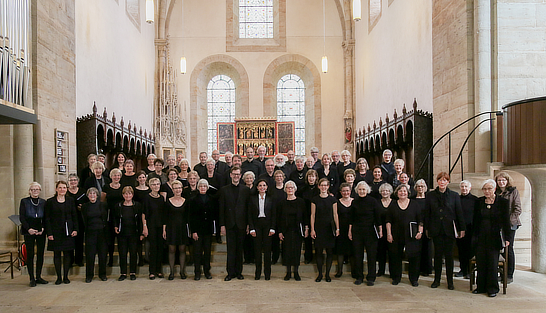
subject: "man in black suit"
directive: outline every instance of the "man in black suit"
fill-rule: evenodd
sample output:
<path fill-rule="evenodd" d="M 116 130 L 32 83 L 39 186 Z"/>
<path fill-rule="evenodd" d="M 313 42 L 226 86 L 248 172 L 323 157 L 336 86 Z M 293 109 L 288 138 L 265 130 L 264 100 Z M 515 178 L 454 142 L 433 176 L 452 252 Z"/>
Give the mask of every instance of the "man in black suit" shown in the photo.
<path fill-rule="evenodd" d="M 247 171 L 251 171 L 254 173 L 255 177 L 259 177 L 260 174 L 261 176 L 261 163 L 256 159 L 254 159 L 254 150 L 252 147 L 248 147 L 246 151 L 246 155 L 247 159 L 243 162 L 242 163 L 242 172 L 243 174 L 247 172 Z"/>
<path fill-rule="evenodd" d="M 262 145 L 261 145 L 257 148 L 256 153 L 257 151 L 258 156 L 256 159 L 260 164 L 260 175 L 264 173 L 265 171 L 265 166 L 266 156 L 265 158 L 266 152 L 266 147 Z"/>
<path fill-rule="evenodd" d="M 275 164 L 273 160 L 274 159 L 267 159 L 265 162 L 265 172 L 258 177 L 258 179 L 262 179 L 265 180 L 268 186 L 273 186 L 269 188 L 273 188 L 275 185 L 274 173 L 275 171 Z"/>
<path fill-rule="evenodd" d="M 200 178 L 205 178 L 207 173 L 206 164 L 207 156 L 207 152 L 200 152 L 199 157 L 200 163 L 196 164 L 193 169 L 198 173 Z"/>
<path fill-rule="evenodd" d="M 219 194 L 219 215 L 222 235 L 226 235 L 227 247 L 227 270 L 228 274 L 224 280 L 229 281 L 234 278 L 240 279 L 244 279 L 242 274 L 243 264 L 243 243 L 245 235 L 247 231 L 247 203 L 250 193 L 250 189 L 243 184 L 240 184 L 241 172 L 241 168 L 233 166 L 230 171 L 231 183 L 221 188 Z"/>
<path fill-rule="evenodd" d="M 314 161 L 312 169 L 317 170 L 322 167 L 322 164 L 320 159 L 319 158 L 319 149 L 316 147 L 312 147 L 310 150 L 311 157 L 312 157 Z"/>
<path fill-rule="evenodd" d="M 220 160 L 220 154 L 218 150 L 214 150 L 213 149 L 211 157 L 215 162 L 215 171 L 220 174 L 223 175 L 225 175 L 224 174 L 228 168 L 227 164 L 224 162 Z"/>

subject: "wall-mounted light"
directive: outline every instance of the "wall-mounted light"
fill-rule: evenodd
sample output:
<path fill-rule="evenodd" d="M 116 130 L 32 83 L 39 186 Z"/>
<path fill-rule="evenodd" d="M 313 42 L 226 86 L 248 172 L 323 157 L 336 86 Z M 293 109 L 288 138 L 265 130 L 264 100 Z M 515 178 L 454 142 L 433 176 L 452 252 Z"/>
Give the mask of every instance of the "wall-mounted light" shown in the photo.
<path fill-rule="evenodd" d="M 154 10 L 154 1 L 152 0 L 146 0 L 146 22 L 150 24 L 154 22 L 155 13 Z"/>
<path fill-rule="evenodd" d="M 181 74 L 186 74 L 186 59 L 185 57 L 181 57 L 180 62 L 180 70 Z"/>
<path fill-rule="evenodd" d="M 361 0 L 353 0 L 353 5 L 352 10 L 353 16 L 353 20 L 358 21 L 362 20 L 361 19 Z"/>

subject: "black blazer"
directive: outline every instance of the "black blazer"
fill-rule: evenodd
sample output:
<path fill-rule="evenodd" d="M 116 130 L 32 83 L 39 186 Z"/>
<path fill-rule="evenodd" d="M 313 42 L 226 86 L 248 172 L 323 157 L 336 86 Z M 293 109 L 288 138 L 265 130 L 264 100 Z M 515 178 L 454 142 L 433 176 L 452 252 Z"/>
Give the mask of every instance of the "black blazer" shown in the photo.
<path fill-rule="evenodd" d="M 97 200 L 99 203 L 101 214 L 101 218 L 103 223 L 103 227 L 106 227 L 108 222 L 108 213 L 107 206 L 105 202 L 100 202 L 97 198 L 96 202 Z M 89 208 L 89 206 L 93 205 L 93 203 L 89 202 L 83 204 L 81 209 L 82 217 L 85 228 L 88 228 L 88 223 L 87 212 Z"/>
<path fill-rule="evenodd" d="M 511 229 L 509 209 L 509 201 L 499 196 L 496 196 L 494 204 L 491 205 L 491 215 L 492 213 L 489 230 L 481 226 L 482 218 L 482 210 L 484 210 L 487 204 L 485 202 L 485 197 L 481 197 L 477 199 L 474 214 L 473 223 L 474 227 L 473 228 L 472 241 L 476 249 L 477 238 L 481 235 L 485 235 L 486 231 L 491 239 L 488 243 L 491 247 L 500 250 L 503 246 L 505 240 L 506 242 Z M 501 230 L 503 236 L 501 238 Z"/>
<path fill-rule="evenodd" d="M 199 236 L 210 235 L 216 232 L 215 226 L 218 222 L 217 210 L 218 204 L 216 198 L 208 194 L 203 197 L 198 195 L 190 199 L 189 204 L 189 226 L 192 234 L 196 232 Z"/>
<path fill-rule="evenodd" d="M 424 215 L 425 227 L 428 231 L 428 236 L 432 238 L 433 237 L 444 234 L 451 238 L 455 238 L 454 222 L 458 232 L 466 230 L 466 223 L 465 223 L 459 194 L 447 188 L 445 192 L 441 193 L 437 187 L 436 189 L 426 194 L 426 198 Z"/>
<path fill-rule="evenodd" d="M 220 226 L 224 226 L 227 228 L 231 228 L 236 227 L 241 230 L 245 230 L 247 226 L 247 203 L 250 193 L 250 189 L 241 182 L 236 186 L 230 184 L 221 188 L 219 198 L 219 214 Z"/>
<path fill-rule="evenodd" d="M 43 198 L 38 198 L 38 205 L 36 206 L 30 201 L 32 201 L 30 197 L 22 198 L 20 202 L 19 214 L 21 225 L 21 234 L 25 235 L 29 235 L 28 230 L 31 228 L 40 231 L 44 228 L 44 220 L 45 206 L 46 202 Z"/>
<path fill-rule="evenodd" d="M 276 199 L 271 195 L 266 193 L 264 207 L 265 219 L 268 229 L 276 229 L 276 208 L 274 203 Z M 255 194 L 250 197 L 248 203 L 248 218 L 249 230 L 255 230 L 258 221 L 259 209 L 259 194 Z"/>

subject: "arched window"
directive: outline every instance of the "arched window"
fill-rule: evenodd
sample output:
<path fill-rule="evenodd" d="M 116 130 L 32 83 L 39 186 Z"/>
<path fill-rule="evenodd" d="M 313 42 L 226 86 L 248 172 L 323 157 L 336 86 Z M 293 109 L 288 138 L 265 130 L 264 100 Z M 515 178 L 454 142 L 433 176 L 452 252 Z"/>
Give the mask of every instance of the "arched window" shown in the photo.
<path fill-rule="evenodd" d="M 208 150 L 209 156 L 217 147 L 217 122 L 234 122 L 235 112 L 235 100 L 236 96 L 235 91 L 235 85 L 232 79 L 225 75 L 217 75 L 210 80 L 207 87 L 207 102 L 208 120 L 207 124 L 208 132 Z"/>
<path fill-rule="evenodd" d="M 286 74 L 277 82 L 277 120 L 280 122 L 291 121 L 295 121 L 295 155 L 305 155 L 305 87 L 303 82 L 299 76 L 292 74 Z"/>

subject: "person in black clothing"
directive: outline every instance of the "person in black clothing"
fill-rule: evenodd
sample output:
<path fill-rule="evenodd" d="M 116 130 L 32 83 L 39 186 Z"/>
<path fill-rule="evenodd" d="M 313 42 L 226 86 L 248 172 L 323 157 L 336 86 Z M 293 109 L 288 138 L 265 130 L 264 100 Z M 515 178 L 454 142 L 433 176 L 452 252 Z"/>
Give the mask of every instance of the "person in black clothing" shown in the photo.
<path fill-rule="evenodd" d="M 460 268 L 459 272 L 454 275 L 457 277 L 463 277 L 467 279 L 470 279 L 469 270 L 469 264 L 470 260 L 473 256 L 471 242 L 472 244 L 472 232 L 473 228 L 472 225 L 477 197 L 470 193 L 472 187 L 470 181 L 464 180 L 459 183 L 461 193 L 460 196 L 461 206 L 463 211 L 463 215 L 466 226 L 466 232 L 465 237 L 456 239 L 458 249 Z"/>
<path fill-rule="evenodd" d="M 346 182 L 341 184 L 340 189 L 340 193 L 341 197 L 338 199 L 337 206 L 337 210 L 340 228 L 340 235 L 336 239 L 335 252 L 337 256 L 337 264 L 338 268 L 335 277 L 338 278 L 342 276 L 343 270 L 343 264 L 344 258 L 349 259 L 353 269 L 354 264 L 352 243 L 348 237 L 349 226 L 352 214 L 352 201 L 355 199 L 351 197 L 352 187 L 349 183 Z"/>
<path fill-rule="evenodd" d="M 218 150 L 213 150 L 211 156 L 212 158 L 215 162 L 215 171 L 223 177 L 223 175 L 226 171 L 228 168 L 227 164 L 224 162 L 220 160 L 220 154 Z"/>
<path fill-rule="evenodd" d="M 107 244 L 106 245 L 107 210 L 106 203 L 101 203 L 98 197 L 99 193 L 97 189 L 93 187 L 87 190 L 86 195 L 90 202 L 83 204 L 81 209 L 83 221 L 86 231 L 85 239 L 86 269 L 86 283 L 90 283 L 94 277 L 95 258 L 98 254 L 99 266 L 99 278 L 103 281 L 107 281 L 106 272 Z"/>
<path fill-rule="evenodd" d="M 75 238 L 75 248 L 74 253 L 72 256 L 72 263 L 78 266 L 83 266 L 84 254 L 84 238 L 85 228 L 83 222 L 81 211 L 81 205 L 89 201 L 86 195 L 86 190 L 80 187 L 79 180 L 78 176 L 74 173 L 70 173 L 68 177 L 68 181 L 69 185 L 66 195 L 73 198 L 74 202 L 76 206 L 76 210 L 78 218 L 78 222 L 79 226 L 78 234 Z"/>
<path fill-rule="evenodd" d="M 316 171 L 312 169 L 308 169 L 305 175 L 305 184 L 302 189 L 297 189 L 296 195 L 304 199 L 306 206 L 306 217 L 309 218 L 311 214 L 311 199 L 318 195 L 319 195 L 320 191 L 318 187 L 318 175 Z M 304 240 L 305 250 L 304 256 L 304 260 L 305 264 L 309 264 L 313 259 L 313 238 L 310 236 L 306 236 Z"/>
<path fill-rule="evenodd" d="M 206 166 L 206 161 L 208 157 L 207 153 L 205 152 L 200 152 L 199 157 L 199 159 L 200 163 L 196 164 L 193 169 L 195 171 L 199 174 L 199 177 L 204 178 L 206 177 L 206 171 L 207 173 Z"/>
<path fill-rule="evenodd" d="M 287 178 L 288 180 L 292 180 L 296 185 L 299 190 L 300 190 L 304 187 L 305 183 L 305 176 L 308 169 L 305 166 L 305 158 L 302 156 L 298 156 L 295 161 L 295 167 L 294 169 Z"/>
<path fill-rule="evenodd" d="M 381 222 L 382 228 L 386 233 L 386 217 L 388 209 L 392 201 L 393 190 L 391 185 L 387 183 L 383 183 L 379 188 L 379 192 L 381 196 L 380 202 L 381 214 Z M 377 278 L 385 275 L 387 259 L 390 258 L 389 251 L 388 253 L 389 248 L 387 239 L 386 235 L 378 239 L 377 261 L 378 265 Z"/>
<path fill-rule="evenodd" d="M 431 288 L 437 288 L 440 284 L 442 269 L 442 261 L 445 256 L 446 273 L 448 289 L 453 290 L 453 247 L 455 243 L 455 238 L 464 238 L 466 229 L 459 196 L 456 192 L 452 191 L 447 187 L 450 179 L 449 174 L 445 172 L 440 172 L 436 178 L 438 186 L 435 190 L 428 193 L 426 197 L 424 216 L 425 222 L 425 228 L 434 245 L 434 266 L 435 276 Z"/>
<path fill-rule="evenodd" d="M 473 223 L 474 227 L 472 243 L 475 242 L 477 273 L 477 287 L 473 292 L 474 294 L 487 293 L 489 297 L 495 297 L 499 291 L 498 280 L 498 270 L 499 250 L 507 248 L 510 244 L 508 237 L 511 229 L 509 207 L 509 201 L 501 196 L 495 194 L 496 183 L 493 179 L 488 179 L 483 183 L 482 190 L 485 195 L 477 200 L 474 215 Z"/>
<path fill-rule="evenodd" d="M 322 165 L 321 161 L 319 158 L 319 149 L 316 147 L 312 147 L 310 150 L 311 158 L 313 159 L 312 163 L 314 163 L 308 168 L 313 168 L 311 169 L 318 170 Z"/>
<path fill-rule="evenodd" d="M 44 226 L 45 228 L 44 215 L 46 201 L 39 197 L 41 192 L 41 185 L 36 182 L 32 182 L 29 186 L 29 197 L 21 199 L 19 210 L 19 215 L 21 223 L 21 233 L 24 237 L 24 241 L 26 246 L 27 252 L 26 264 L 30 280 L 30 287 L 34 287 L 38 284 L 48 284 L 41 276 L 44 258 L 45 240 Z M 34 254 L 36 247 L 36 272 L 34 272 Z"/>
<path fill-rule="evenodd" d="M 302 238 L 308 237 L 309 231 L 309 215 L 307 215 L 307 205 L 303 199 L 295 195 L 297 188 L 296 184 L 292 180 L 285 183 L 285 191 L 287 195 L 286 199 L 280 200 L 277 205 L 279 239 L 283 242 L 283 255 L 282 259 L 283 265 L 287 267 L 287 272 L 284 280 L 289 280 L 294 272 L 294 278 L 297 282 L 301 280 L 298 269 L 300 264 Z"/>
<path fill-rule="evenodd" d="M 241 171 L 240 167 L 232 167 L 230 171 L 230 176 L 232 180 L 231 184 L 221 188 L 219 194 L 219 217 L 221 228 L 221 233 L 226 235 L 227 247 L 227 275 L 224 280 L 229 281 L 234 278 L 241 279 L 245 279 L 242 274 L 243 262 L 243 242 L 246 232 L 248 223 L 247 220 L 247 201 L 251 190 L 243 184 L 240 183 Z"/>
<path fill-rule="evenodd" d="M 114 161 L 114 165 L 112 169 L 114 169 L 116 168 L 123 172 L 125 171 L 124 165 L 127 158 L 125 154 L 126 153 L 120 152 L 118 153 L 117 153 Z"/>
<path fill-rule="evenodd" d="M 110 183 L 110 179 L 106 176 L 105 177 L 104 172 L 105 168 L 103 163 L 98 161 L 93 164 L 92 168 L 93 172 L 94 175 L 86 179 L 86 180 L 83 187 L 84 190 L 88 190 L 89 188 L 94 187 L 99 191 L 99 195 L 102 194 L 102 191 L 105 185 L 107 185 Z"/>
<path fill-rule="evenodd" d="M 135 173 L 134 168 L 135 170 L 135 165 L 133 161 L 133 160 L 128 159 L 130 160 L 126 160 L 124 164 L 125 172 L 123 172 L 122 177 L 120 181 L 122 187 L 129 186 L 135 188 L 137 184 L 137 179 L 138 175 Z"/>
<path fill-rule="evenodd" d="M 415 197 L 416 193 L 415 189 L 414 188 L 414 184 L 413 179 L 411 179 L 407 173 L 403 172 L 398 176 L 399 178 L 399 183 L 407 185 L 409 188 L 409 197 L 411 198 Z"/>
<path fill-rule="evenodd" d="M 187 177 L 189 172 L 191 171 L 189 166 L 189 162 L 187 159 L 183 158 L 179 163 L 180 171 L 178 177 L 178 181 L 179 179 L 182 183 L 184 187 L 188 186 Z"/>
<path fill-rule="evenodd" d="M 255 263 L 256 267 L 255 274 L 255 280 L 260 280 L 262 271 L 262 250 L 263 252 L 264 268 L 265 280 L 270 280 L 271 272 L 271 263 L 272 257 L 271 253 L 272 245 L 272 238 L 275 234 L 276 224 L 276 210 L 275 199 L 268 190 L 267 180 L 261 179 L 257 183 L 256 192 L 249 197 L 247 210 L 248 214 L 249 233 L 254 238 Z"/>
<path fill-rule="evenodd" d="M 362 181 L 357 184 L 356 188 L 358 196 L 352 203 L 353 208 L 351 221 L 349 227 L 349 238 L 353 243 L 353 250 L 355 258 L 355 273 L 356 279 L 354 284 L 358 285 L 362 284 L 364 277 L 363 269 L 364 249 L 366 250 L 368 271 L 366 278 L 368 286 L 373 286 L 376 278 L 376 263 L 378 240 L 383 236 L 380 216 L 381 210 L 378 201 L 374 198 L 368 195 L 370 188 L 366 182 Z"/>
<path fill-rule="evenodd" d="M 200 280 L 202 272 L 206 279 L 212 279 L 210 262 L 211 258 L 212 237 L 216 232 L 216 226 L 218 222 L 217 208 L 218 204 L 216 198 L 206 194 L 209 188 L 207 179 L 200 179 L 197 185 L 199 194 L 189 200 L 189 225 L 192 235 L 194 250 L 194 271 L 195 275 L 194 280 Z M 202 266 L 203 271 L 200 270 Z"/>
<path fill-rule="evenodd" d="M 163 229 L 163 238 L 166 240 L 169 247 L 169 261 L 170 271 L 169 280 L 174 280 L 174 275 L 175 255 L 177 247 L 179 251 L 178 258 L 180 266 L 180 275 L 181 279 L 186 279 L 185 268 L 186 246 L 188 245 L 189 241 L 190 232 L 188 224 L 188 203 L 186 199 L 181 196 L 183 189 L 182 183 L 179 181 L 173 181 L 172 186 L 174 196 L 167 199 L 166 202 L 164 214 Z"/>
<path fill-rule="evenodd" d="M 275 202 L 275 203 L 286 198 L 285 186 L 284 181 L 285 183 L 285 176 L 283 170 L 276 170 L 274 174 L 275 181 L 275 185 L 268 189 L 269 194 L 271 194 Z M 276 236 L 272 236 L 271 250 L 272 254 L 272 264 L 277 264 L 278 260 L 281 255 L 281 243 L 279 237 L 275 235 Z"/>
<path fill-rule="evenodd" d="M 432 243 L 431 239 L 427 236 L 421 236 L 421 251 L 420 272 L 421 276 L 429 276 L 432 272 L 433 265 L 432 260 L 433 256 L 432 255 Z M 426 201 L 426 193 L 428 189 L 427 185 L 424 179 L 419 179 L 415 185 L 416 192 L 415 196 L 411 199 L 418 204 L 422 212 L 424 213 Z M 426 233 L 426 229 L 424 226 L 424 233 Z"/>
<path fill-rule="evenodd" d="M 397 187 L 394 193 L 397 195 L 398 200 L 392 201 L 388 209 L 386 220 L 387 239 L 390 244 L 389 249 L 389 254 L 390 258 L 389 267 L 393 285 L 397 285 L 400 282 L 402 274 L 402 262 L 404 250 L 409 262 L 409 269 L 408 274 L 410 282 L 413 287 L 417 287 L 418 283 L 420 264 L 420 260 L 421 238 L 423 234 L 423 226 L 421 210 L 418 204 L 408 198 L 409 190 L 408 185 L 402 184 Z"/>
<path fill-rule="evenodd" d="M 371 185 L 373 178 L 372 172 L 369 170 L 369 166 L 367 160 L 364 158 L 359 158 L 356 163 L 355 173 L 356 177 L 355 178 L 355 184 L 357 184 L 361 181 L 365 181 L 368 185 Z"/>
<path fill-rule="evenodd" d="M 174 182 L 179 181 L 178 178 L 178 170 L 174 169 L 169 169 L 167 172 L 168 181 L 162 184 L 160 190 L 160 195 L 164 197 L 165 201 L 174 196 L 174 192 L 173 191 L 172 186 Z"/>
<path fill-rule="evenodd" d="M 107 202 L 108 210 L 108 234 L 107 238 L 109 258 L 108 265 L 109 267 L 113 266 L 113 262 L 116 236 L 115 225 L 114 215 L 115 216 L 116 205 L 120 202 L 124 200 L 122 193 L 123 188 L 121 186 L 120 181 L 122 176 L 122 172 L 117 168 L 113 168 L 110 173 L 111 182 L 103 187 L 101 195 L 101 202 Z"/>
<path fill-rule="evenodd" d="M 136 277 L 137 262 L 136 253 L 137 244 L 139 237 L 143 238 L 142 231 L 142 207 L 140 203 L 133 201 L 134 192 L 132 187 L 128 186 L 123 188 L 122 193 L 124 201 L 117 203 L 115 207 L 114 216 L 115 232 L 118 236 L 118 246 L 120 270 L 121 274 L 117 281 L 124 281 L 127 277 L 127 255 L 129 252 L 130 260 L 130 279 L 135 281 Z"/>
<path fill-rule="evenodd" d="M 167 156 L 166 161 L 166 166 L 163 168 L 163 172 L 168 173 L 166 172 L 170 169 L 176 169 L 179 173 L 181 170 L 181 169 L 177 164 L 175 155 L 174 155 L 170 154 L 172 155 Z"/>
<path fill-rule="evenodd" d="M 207 180 L 209 184 L 209 193 L 214 196 L 223 185 L 223 181 L 224 181 L 222 174 L 216 171 L 215 167 L 215 163 L 214 159 L 210 158 L 209 157 L 206 161 L 206 171 L 205 176 L 200 177 Z"/>
<path fill-rule="evenodd" d="M 244 236 L 243 246 L 243 250 L 244 264 L 249 264 L 254 263 L 254 259 L 255 255 L 254 250 L 254 240 L 252 236 L 248 233 Z M 243 174 L 242 182 L 249 188 L 251 193 L 255 192 L 255 186 L 254 182 L 256 177 L 252 171 L 248 171 Z"/>
<path fill-rule="evenodd" d="M 261 167 L 261 163 L 257 160 L 254 159 L 254 150 L 252 147 L 248 147 L 246 153 L 246 155 L 247 159 L 243 162 L 241 167 L 242 173 L 246 173 L 247 171 L 251 171 L 254 173 L 255 177 L 259 177 L 260 176 L 262 172 Z"/>
<path fill-rule="evenodd" d="M 260 179 L 265 180 L 267 184 L 267 186 L 274 186 L 275 184 L 274 174 L 275 170 L 275 164 L 273 160 L 274 159 L 267 159 L 265 162 L 265 171 L 257 178 Z"/>
<path fill-rule="evenodd" d="M 164 161 L 159 158 L 155 158 L 154 163 L 155 171 L 148 174 L 148 181 L 152 178 L 159 178 L 162 184 L 166 183 L 168 181 L 168 177 L 166 173 L 163 172 Z"/>
<path fill-rule="evenodd" d="M 356 199 L 357 194 L 354 189 L 355 183 L 354 185 L 355 177 L 355 171 L 352 169 L 347 169 L 343 175 L 342 180 L 345 183 L 349 184 L 350 192 L 350 197 L 354 199 L 355 197 Z M 336 194 L 336 198 L 338 199 L 342 198 L 341 190 Z"/>
<path fill-rule="evenodd" d="M 260 166 L 260 175 L 264 173 L 265 171 L 265 161 L 267 160 L 265 157 L 267 150 L 265 146 L 261 145 L 256 149 L 257 156 L 258 155 L 256 159 L 255 160 L 259 162 Z"/>
<path fill-rule="evenodd" d="M 295 169 L 295 163 L 292 169 L 292 166 L 285 166 L 286 164 L 285 158 L 286 158 L 283 154 L 279 153 L 280 154 L 275 155 L 274 160 L 275 171 L 280 170 L 284 172 L 285 177 L 289 177 L 290 173 Z"/>
<path fill-rule="evenodd" d="M 76 211 L 76 207 L 74 201 L 71 197 L 66 197 L 67 189 L 68 184 L 64 181 L 58 181 L 56 184 L 56 192 L 55 196 L 47 200 L 45 206 L 45 231 L 48 237 L 48 251 L 54 251 L 54 263 L 57 276 L 56 285 L 60 285 L 61 283 L 70 284 L 68 276 L 70 266 L 72 250 L 76 247 L 74 237 L 77 236 L 78 226 L 78 219 Z M 61 252 L 64 255 L 61 262 Z M 63 268 L 63 273 L 61 273 L 61 263 Z"/>
<path fill-rule="evenodd" d="M 383 151 L 383 161 L 380 165 L 383 173 L 383 180 L 391 184 L 392 185 L 393 176 L 395 175 L 395 170 L 394 165 L 392 161 L 393 154 L 391 150 L 387 149 Z"/>
<path fill-rule="evenodd" d="M 330 184 L 329 190 L 328 191 L 330 195 L 336 195 L 339 190 L 340 181 L 339 179 L 339 175 L 336 167 L 331 165 L 331 157 L 327 154 L 322 155 L 322 167 L 317 170 L 318 175 L 319 179 L 327 178 Z"/>
<path fill-rule="evenodd" d="M 93 164 L 97 161 L 97 155 L 92 153 L 87 156 L 87 160 L 88 166 L 87 166 L 80 171 L 80 175 L 79 177 L 81 178 L 79 187 L 82 187 L 86 180 L 93 175 L 93 171 L 92 168 Z"/>
<path fill-rule="evenodd" d="M 143 212 L 143 235 L 148 238 L 150 248 L 149 253 L 149 279 L 154 280 L 156 277 L 163 278 L 162 266 L 164 242 L 163 235 L 163 222 L 165 206 L 165 200 L 159 193 L 161 183 L 158 178 L 152 178 L 149 182 L 151 191 L 142 198 Z"/>
<path fill-rule="evenodd" d="M 351 159 L 351 153 L 347 150 L 343 150 L 340 155 L 341 155 L 341 159 L 342 159 L 337 166 L 338 168 L 338 173 L 340 174 L 340 178 L 344 178 L 342 177 L 341 177 L 345 171 L 345 170 L 350 169 L 356 170 L 356 163 L 352 162 Z"/>
<path fill-rule="evenodd" d="M 155 154 L 148 154 L 147 159 L 147 167 L 146 167 L 143 169 L 144 171 L 147 175 L 155 171 L 155 167 L 154 163 L 156 158 L 157 158 Z"/>
<path fill-rule="evenodd" d="M 329 194 L 330 182 L 327 178 L 321 178 L 318 183 L 320 194 L 311 199 L 311 215 L 310 222 L 311 236 L 315 241 L 315 249 L 318 275 L 315 281 L 320 282 L 323 277 L 323 272 L 324 258 L 323 251 L 326 250 L 326 265 L 325 278 L 326 282 L 332 281 L 329 275 L 332 263 L 333 256 L 333 252 L 335 245 L 335 239 L 339 234 L 339 223 L 337 211 L 337 199 Z"/>
<path fill-rule="evenodd" d="M 135 188 L 135 191 L 134 200 L 141 203 L 142 204 L 147 194 L 149 194 L 151 190 L 147 184 L 147 176 L 145 172 L 144 171 L 140 171 L 137 175 L 137 184 Z"/>
<path fill-rule="evenodd" d="M 371 189 L 371 191 L 370 195 L 378 200 L 382 200 L 382 196 L 379 190 L 380 186 L 387 182 L 382 179 L 382 175 L 381 166 L 377 165 L 373 167 L 372 173 L 373 179 L 370 185 Z"/>

